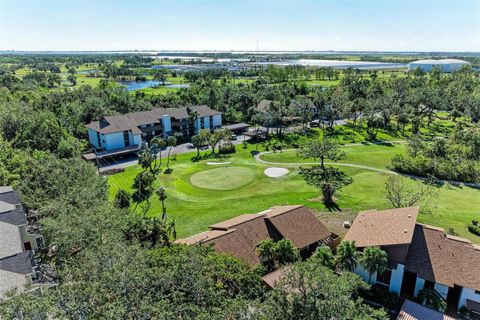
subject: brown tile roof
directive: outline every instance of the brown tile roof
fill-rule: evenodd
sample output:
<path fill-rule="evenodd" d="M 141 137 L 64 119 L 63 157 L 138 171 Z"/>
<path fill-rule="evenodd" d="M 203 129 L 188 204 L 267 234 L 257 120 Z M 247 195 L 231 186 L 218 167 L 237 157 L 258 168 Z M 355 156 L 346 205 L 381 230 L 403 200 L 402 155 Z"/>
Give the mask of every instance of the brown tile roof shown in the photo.
<path fill-rule="evenodd" d="M 284 268 L 280 268 L 270 273 L 269 273 L 262 277 L 262 280 L 268 287 L 273 288 L 277 282 L 281 279 L 287 270 L 286 267 L 282 267 Z"/>
<path fill-rule="evenodd" d="M 350 241 L 355 241 L 357 247 L 382 246 L 408 244 L 411 242 L 419 209 L 419 207 L 410 207 L 408 208 L 402 208 L 379 211 L 373 210 L 360 212 L 347 233 L 344 239 Z"/>
<path fill-rule="evenodd" d="M 223 231 L 221 230 L 212 230 L 197 234 L 188 238 L 176 240 L 175 243 L 181 244 L 194 245 L 192 244 L 206 243 L 224 235 L 228 234 L 235 231 L 234 229 L 232 230 Z"/>
<path fill-rule="evenodd" d="M 212 109 L 205 105 L 196 106 L 175 108 L 158 108 L 151 110 L 135 112 L 122 115 L 108 116 L 105 117 L 99 121 L 92 122 L 86 125 L 86 127 L 104 134 L 130 130 L 135 134 L 141 134 L 141 132 L 138 128 L 138 126 L 146 124 L 159 122 L 163 115 L 167 115 L 173 118 L 180 119 L 188 118 L 190 112 L 197 112 L 199 117 L 204 117 L 222 114 L 221 113 Z"/>
<path fill-rule="evenodd" d="M 178 240 L 177 243 L 192 244 L 202 243 L 203 244 L 213 243 L 216 251 L 230 254 L 245 261 L 252 266 L 254 266 L 260 263 L 259 257 L 257 251 L 257 247 L 264 239 L 274 238 L 279 234 L 280 236 L 291 240 L 297 248 L 302 248 L 306 246 L 320 241 L 332 235 L 320 222 L 311 210 L 301 206 L 280 206 L 255 214 L 245 214 L 210 226 L 211 230 L 191 237 L 186 239 Z"/>
<path fill-rule="evenodd" d="M 219 223 L 212 225 L 209 227 L 213 230 L 227 230 L 237 226 L 237 225 L 245 223 L 255 219 L 259 219 L 262 218 L 263 220 L 263 216 L 258 214 L 245 214 L 233 218 L 228 220 L 223 221 Z"/>
<path fill-rule="evenodd" d="M 297 248 L 303 248 L 307 246 L 331 235 L 331 233 L 317 218 L 312 212 L 311 210 L 303 206 L 283 206 L 279 207 L 274 207 L 270 210 L 266 212 L 266 217 L 273 225 L 278 232 L 284 237 L 292 241 Z"/>
<path fill-rule="evenodd" d="M 249 265 L 254 266 L 260 263 L 260 260 L 257 251 L 257 246 L 264 240 L 270 238 L 269 231 L 262 216 L 258 219 L 254 219 L 236 226 L 233 232 L 209 242 L 207 243 L 214 243 L 214 247 L 217 252 L 227 253 L 232 255 L 247 262 Z"/>
<path fill-rule="evenodd" d="M 117 115 L 115 116 L 107 116 L 99 121 L 92 122 L 86 125 L 86 127 L 104 134 L 107 134 L 111 133 L 131 130 L 135 134 L 141 134 L 141 132 L 138 128 L 135 120 L 130 118 L 126 115 Z"/>
<path fill-rule="evenodd" d="M 264 111 L 268 110 L 270 106 L 273 102 L 272 100 L 262 99 L 257 105 L 256 109 L 259 111 Z"/>
<path fill-rule="evenodd" d="M 396 320 L 453 320 L 455 319 L 442 313 L 411 301 L 407 299 L 404 303 Z"/>
<path fill-rule="evenodd" d="M 417 273 L 422 278 L 452 287 L 456 284 L 461 286 L 480 290 L 480 250 L 468 240 L 461 238 L 446 235 L 443 229 L 420 224 L 416 224 L 415 230 L 412 241 L 407 254 L 406 266 L 406 270 Z"/>

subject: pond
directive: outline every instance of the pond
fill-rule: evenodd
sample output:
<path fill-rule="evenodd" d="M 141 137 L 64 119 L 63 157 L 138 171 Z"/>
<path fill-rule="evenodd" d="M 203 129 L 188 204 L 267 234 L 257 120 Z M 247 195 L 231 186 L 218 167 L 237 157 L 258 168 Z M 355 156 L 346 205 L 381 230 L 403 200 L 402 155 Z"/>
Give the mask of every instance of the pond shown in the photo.
<path fill-rule="evenodd" d="M 157 86 L 161 84 L 161 82 L 156 80 L 149 80 L 145 81 L 119 81 L 120 84 L 126 86 L 127 90 L 129 91 L 133 91 L 148 88 Z M 183 84 L 171 84 L 170 82 L 166 81 L 164 86 L 162 87 L 171 88 L 186 88 L 190 86 L 191 85 L 187 83 Z"/>
<path fill-rule="evenodd" d="M 152 87 L 156 86 L 160 84 L 160 82 L 155 80 L 147 80 L 147 81 L 140 82 L 142 81 L 119 81 L 120 84 L 126 86 L 128 91 L 133 91 L 146 88 Z"/>

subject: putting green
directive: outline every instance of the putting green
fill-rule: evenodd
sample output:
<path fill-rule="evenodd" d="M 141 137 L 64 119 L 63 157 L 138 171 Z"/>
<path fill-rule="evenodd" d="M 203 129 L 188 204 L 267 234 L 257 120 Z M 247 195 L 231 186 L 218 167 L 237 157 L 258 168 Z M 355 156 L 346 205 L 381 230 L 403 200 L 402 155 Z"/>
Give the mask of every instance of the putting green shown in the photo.
<path fill-rule="evenodd" d="M 216 190 L 231 190 L 239 188 L 250 183 L 254 180 L 254 170 L 244 167 L 226 167 L 223 167 L 202 171 L 195 174 L 190 177 L 190 183 L 194 186 L 205 189 Z"/>

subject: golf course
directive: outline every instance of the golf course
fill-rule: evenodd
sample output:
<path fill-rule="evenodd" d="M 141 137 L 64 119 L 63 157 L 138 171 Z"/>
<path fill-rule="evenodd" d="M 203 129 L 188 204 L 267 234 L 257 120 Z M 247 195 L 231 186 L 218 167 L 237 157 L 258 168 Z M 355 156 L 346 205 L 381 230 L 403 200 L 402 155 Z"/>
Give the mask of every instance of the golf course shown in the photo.
<path fill-rule="evenodd" d="M 391 143 L 386 145 L 366 144 L 354 144 L 341 147 L 347 156 L 337 163 L 330 164 L 339 168 L 353 179 L 353 183 L 343 188 L 335 197 L 335 207 L 326 208 L 317 189 L 307 185 L 299 172 L 300 166 L 307 166 L 316 162 L 312 159 L 300 159 L 294 150 L 286 150 L 282 152 L 265 152 L 263 145 L 259 149 L 260 153 L 255 157 L 250 153 L 255 150 L 255 144 L 237 145 L 235 154 L 220 156 L 212 163 L 212 158 L 192 162 L 195 153 L 180 154 L 169 164 L 173 170 L 170 174 L 160 173 L 155 182 L 155 188 L 162 186 L 166 189 L 167 197 L 165 202 L 169 216 L 175 219 L 179 239 L 206 230 L 209 225 L 246 213 L 256 213 L 276 205 L 301 204 L 316 210 L 319 216 L 334 232 L 343 233 L 342 222 L 353 219 L 360 210 L 391 208 L 385 197 L 384 185 L 387 178 L 393 174 L 387 167 L 390 160 L 395 154 L 403 154 L 406 149 L 404 143 Z M 467 225 L 471 220 L 480 218 L 480 190 L 464 186 L 456 186 L 446 183 L 436 186 L 436 195 L 429 205 L 429 210 L 420 214 L 417 221 L 447 229 L 452 228 L 460 235 L 476 243 L 480 243 L 480 238 L 468 232 Z M 126 168 L 123 172 L 108 177 L 110 199 L 113 199 L 119 189 L 131 190 L 134 177 L 142 170 L 139 165 Z M 151 197 L 148 214 L 153 216 L 161 213 L 161 205 L 157 197 Z M 272 167 L 288 169 L 288 173 L 279 177 L 269 177 L 265 175 L 265 170 Z M 424 183 L 405 177 L 417 184 Z"/>

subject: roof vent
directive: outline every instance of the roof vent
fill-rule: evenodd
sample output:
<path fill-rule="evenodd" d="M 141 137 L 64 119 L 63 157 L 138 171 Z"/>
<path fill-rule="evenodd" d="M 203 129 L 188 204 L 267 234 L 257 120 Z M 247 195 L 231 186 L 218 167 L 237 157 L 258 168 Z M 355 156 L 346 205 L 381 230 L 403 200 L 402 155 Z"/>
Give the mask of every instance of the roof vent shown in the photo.
<path fill-rule="evenodd" d="M 408 231 L 408 229 L 404 229 L 404 233 L 407 233 Z"/>
<path fill-rule="evenodd" d="M 411 214 L 410 215 L 409 213 L 408 218 L 411 218 Z"/>

